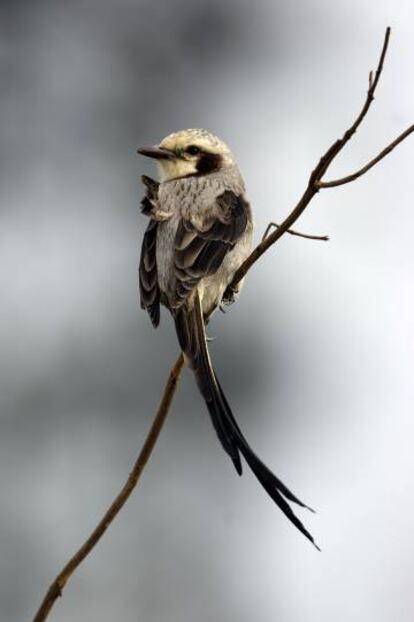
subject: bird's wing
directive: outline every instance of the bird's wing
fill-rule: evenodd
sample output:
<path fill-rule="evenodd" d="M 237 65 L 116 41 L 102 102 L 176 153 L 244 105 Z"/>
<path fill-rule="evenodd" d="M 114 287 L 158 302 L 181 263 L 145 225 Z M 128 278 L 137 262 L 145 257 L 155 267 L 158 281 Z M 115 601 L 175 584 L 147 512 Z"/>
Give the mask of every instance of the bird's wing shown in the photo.
<path fill-rule="evenodd" d="M 141 254 L 139 266 L 139 280 L 141 307 L 147 311 L 155 328 L 158 326 L 160 319 L 160 291 L 158 283 L 158 275 L 156 259 L 156 243 L 158 222 L 151 217 L 151 211 L 155 208 L 158 192 L 158 183 L 149 177 L 143 176 L 142 181 L 146 188 L 146 193 L 141 202 L 141 212 L 151 218 L 144 235 L 141 250 Z"/>
<path fill-rule="evenodd" d="M 142 175 L 141 180 L 145 188 L 145 194 L 141 201 L 140 205 L 141 213 L 148 216 L 151 216 L 151 212 L 155 209 L 158 196 L 159 183 L 146 175 Z"/>
<path fill-rule="evenodd" d="M 217 215 L 207 220 L 202 227 L 195 225 L 191 220 L 181 219 L 177 229 L 174 252 L 175 292 L 173 304 L 174 308 L 179 308 L 185 303 L 192 292 L 202 278 L 214 274 L 220 267 L 226 254 L 231 250 L 245 231 L 250 217 L 250 205 L 242 195 L 236 195 L 233 191 L 226 190 L 216 198 L 215 209 L 211 211 Z"/>

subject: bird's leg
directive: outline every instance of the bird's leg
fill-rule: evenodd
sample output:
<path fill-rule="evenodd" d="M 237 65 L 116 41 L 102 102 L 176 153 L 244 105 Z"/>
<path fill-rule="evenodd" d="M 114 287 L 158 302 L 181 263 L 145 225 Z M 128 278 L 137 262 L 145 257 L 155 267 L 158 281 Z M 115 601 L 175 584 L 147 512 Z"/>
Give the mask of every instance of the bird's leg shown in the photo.
<path fill-rule="evenodd" d="M 234 288 L 230 286 L 232 285 L 228 285 L 223 295 L 221 302 L 219 306 L 221 311 L 225 312 L 223 306 L 228 306 L 232 304 L 236 301 L 236 296 L 239 292 L 239 290 Z"/>

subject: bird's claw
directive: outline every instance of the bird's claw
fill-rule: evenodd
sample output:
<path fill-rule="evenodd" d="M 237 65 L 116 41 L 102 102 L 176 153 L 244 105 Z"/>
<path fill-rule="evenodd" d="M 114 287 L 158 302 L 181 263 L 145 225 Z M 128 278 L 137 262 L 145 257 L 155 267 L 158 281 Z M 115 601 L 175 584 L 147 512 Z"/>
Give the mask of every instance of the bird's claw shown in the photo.
<path fill-rule="evenodd" d="M 225 291 L 221 302 L 220 305 L 220 309 L 224 312 L 226 312 L 222 309 L 223 305 L 228 306 L 232 304 L 236 301 L 236 295 L 238 292 L 229 285 Z"/>

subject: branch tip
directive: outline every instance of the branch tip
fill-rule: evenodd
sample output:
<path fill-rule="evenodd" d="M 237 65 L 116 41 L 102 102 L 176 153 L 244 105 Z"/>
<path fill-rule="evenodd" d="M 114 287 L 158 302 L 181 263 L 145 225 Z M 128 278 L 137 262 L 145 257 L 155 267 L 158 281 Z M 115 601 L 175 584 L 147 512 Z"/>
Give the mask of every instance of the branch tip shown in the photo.
<path fill-rule="evenodd" d="M 328 241 L 330 236 L 326 235 L 321 235 L 323 236 L 306 234 L 291 229 L 287 229 L 286 232 L 293 236 L 301 237 L 302 238 L 315 240 L 322 241 Z M 270 222 L 267 227 L 262 237 L 262 241 L 266 240 L 270 232 L 272 227 L 277 228 L 275 229 L 280 229 L 281 225 L 274 222 Z"/>

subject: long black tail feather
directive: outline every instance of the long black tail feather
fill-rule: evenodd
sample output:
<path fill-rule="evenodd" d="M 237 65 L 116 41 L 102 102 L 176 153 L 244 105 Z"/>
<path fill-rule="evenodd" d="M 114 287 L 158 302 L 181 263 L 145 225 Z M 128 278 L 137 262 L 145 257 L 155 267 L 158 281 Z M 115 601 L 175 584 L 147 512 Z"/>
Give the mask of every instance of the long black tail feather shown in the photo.
<path fill-rule="evenodd" d="M 237 423 L 214 371 L 211 363 L 206 340 L 204 322 L 198 296 L 193 308 L 183 307 L 175 311 L 174 315 L 177 333 L 180 344 L 194 372 L 198 386 L 205 400 L 212 422 L 222 446 L 232 460 L 238 474 L 242 474 L 241 454 L 260 483 L 279 508 L 303 535 L 310 540 L 315 547 L 320 550 L 310 533 L 294 513 L 287 500 L 313 511 L 293 494 L 270 470 L 257 456 L 248 444 Z"/>

